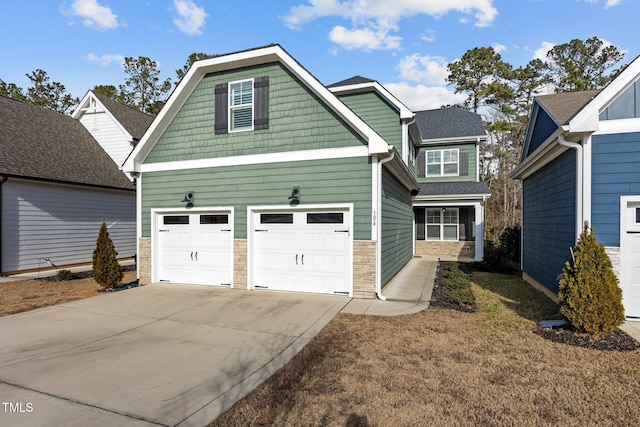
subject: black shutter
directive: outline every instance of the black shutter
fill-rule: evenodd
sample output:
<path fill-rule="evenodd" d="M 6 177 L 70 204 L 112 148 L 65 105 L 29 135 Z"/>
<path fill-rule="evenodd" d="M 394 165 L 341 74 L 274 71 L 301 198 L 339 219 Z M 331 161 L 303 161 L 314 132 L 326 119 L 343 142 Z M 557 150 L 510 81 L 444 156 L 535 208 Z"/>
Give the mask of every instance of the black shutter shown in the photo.
<path fill-rule="evenodd" d="M 417 173 L 418 177 L 425 177 L 426 175 L 425 171 L 426 167 L 425 153 L 427 153 L 421 149 L 419 150 L 417 157 Z"/>
<path fill-rule="evenodd" d="M 255 78 L 254 83 L 255 108 L 254 129 L 257 130 L 269 128 L 269 77 L 267 76 Z"/>
<path fill-rule="evenodd" d="M 215 134 L 224 134 L 228 133 L 228 84 L 226 83 L 215 85 L 215 122 L 214 126 Z"/>
<path fill-rule="evenodd" d="M 469 174 L 469 154 L 468 150 L 464 149 L 465 150 L 461 149 L 459 152 L 459 176 L 468 176 Z"/>
<path fill-rule="evenodd" d="M 416 240 L 425 240 L 425 208 L 415 208 L 416 233 Z"/>

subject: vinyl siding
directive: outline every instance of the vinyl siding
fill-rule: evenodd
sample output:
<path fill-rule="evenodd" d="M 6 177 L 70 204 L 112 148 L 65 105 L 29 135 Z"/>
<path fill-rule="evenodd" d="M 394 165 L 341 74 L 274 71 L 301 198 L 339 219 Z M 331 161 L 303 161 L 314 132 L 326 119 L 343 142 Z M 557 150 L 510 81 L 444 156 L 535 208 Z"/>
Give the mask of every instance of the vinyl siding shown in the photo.
<path fill-rule="evenodd" d="M 412 258 L 413 252 L 413 212 L 411 194 L 387 169 L 383 167 L 382 176 L 382 199 L 381 226 L 382 230 L 381 239 L 381 282 L 383 286 Z"/>
<path fill-rule="evenodd" d="M 206 75 L 193 92 L 144 161 L 146 163 L 151 163 L 256 154 L 365 145 L 364 140 L 358 136 L 290 73 L 278 63 L 264 65 Z M 214 135 L 214 124 L 215 110 L 214 89 L 216 84 L 252 78 L 269 76 L 269 129 L 229 133 L 218 135 Z"/>
<path fill-rule="evenodd" d="M 39 268 L 47 266 L 43 258 L 48 258 L 57 265 L 91 262 L 99 230 L 103 219 L 108 224 L 110 236 L 120 257 L 131 257 L 136 253 L 135 206 L 135 193 L 37 182 L 9 179 L 2 187 L 2 272 Z"/>
<path fill-rule="evenodd" d="M 131 151 L 132 147 L 127 135 L 117 125 L 108 115 L 105 111 L 96 113 L 88 112 L 82 115 L 80 121 L 113 160 L 118 165 L 122 165 L 127 158 Z"/>
<path fill-rule="evenodd" d="M 438 182 L 475 182 L 478 165 L 477 151 L 475 144 L 460 144 L 456 145 L 448 145 L 429 147 L 421 147 L 419 151 L 442 150 L 456 148 L 468 151 L 468 172 L 466 175 L 454 176 L 430 177 L 418 177 L 416 178 L 419 183 Z"/>
<path fill-rule="evenodd" d="M 523 223 L 522 227 L 523 247 L 523 271 L 554 292 L 558 291 L 557 278 L 570 255 L 570 247 L 574 247 L 576 240 L 575 232 L 576 188 L 576 157 L 575 150 L 567 150 L 544 168 L 523 181 Z"/>
<path fill-rule="evenodd" d="M 150 237 L 150 208 L 180 208 L 185 206 L 180 202 L 187 191 L 194 191 L 196 207 L 235 206 L 235 239 L 243 239 L 247 238 L 247 225 L 246 210 L 247 206 L 268 205 L 287 205 L 293 186 L 300 186 L 300 206 L 307 204 L 334 203 L 354 203 L 354 240 L 371 240 L 371 167 L 368 157 L 352 158 L 293 162 L 258 165 L 249 165 L 162 172 L 144 173 L 142 179 L 143 196 L 142 203 L 142 233 L 144 237 Z"/>
<path fill-rule="evenodd" d="M 367 92 L 340 96 L 340 100 L 359 116 L 363 120 L 390 144 L 394 146 L 400 155 L 403 156 L 402 149 L 402 128 L 399 113 L 375 92 Z"/>
<path fill-rule="evenodd" d="M 640 133 L 627 133 L 625 134 L 597 135 L 592 138 L 592 222 L 597 240 L 606 246 L 620 247 L 620 196 L 640 194 L 640 137 Z"/>
<path fill-rule="evenodd" d="M 537 149 L 558 127 L 554 120 L 543 110 L 537 105 L 537 114 L 535 123 L 532 132 L 532 136 L 527 153 L 527 157 Z"/>

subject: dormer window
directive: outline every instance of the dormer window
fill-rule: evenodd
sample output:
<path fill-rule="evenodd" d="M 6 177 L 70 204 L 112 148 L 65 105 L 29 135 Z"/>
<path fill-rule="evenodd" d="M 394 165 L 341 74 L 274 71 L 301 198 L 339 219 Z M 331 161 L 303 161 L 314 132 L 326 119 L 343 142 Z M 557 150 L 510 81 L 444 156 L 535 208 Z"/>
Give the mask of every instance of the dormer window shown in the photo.
<path fill-rule="evenodd" d="M 245 80 L 219 84 L 215 85 L 215 123 L 214 127 L 216 135 L 244 131 L 260 130 L 269 128 L 269 76 L 264 76 Z"/>

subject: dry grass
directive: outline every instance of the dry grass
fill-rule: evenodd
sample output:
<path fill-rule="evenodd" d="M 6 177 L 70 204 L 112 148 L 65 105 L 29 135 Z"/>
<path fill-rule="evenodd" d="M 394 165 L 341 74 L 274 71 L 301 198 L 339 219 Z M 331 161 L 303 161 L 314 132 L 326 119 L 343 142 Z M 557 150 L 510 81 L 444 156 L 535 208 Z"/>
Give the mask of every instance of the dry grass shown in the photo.
<path fill-rule="evenodd" d="M 85 278 L 75 280 L 63 281 L 29 280 L 5 282 L 0 283 L 0 316 L 7 315 L 86 298 L 98 295 L 101 287 L 91 278 Z M 123 284 L 136 280 L 136 271 L 124 272 Z"/>
<path fill-rule="evenodd" d="M 617 426 L 637 424 L 640 419 L 638 396 L 640 389 L 640 352 L 608 352 L 589 350 L 551 342 L 531 333 L 537 321 L 557 315 L 557 306 L 516 277 L 475 272 L 472 278 L 478 306 L 478 313 L 465 313 L 431 307 L 421 313 L 397 317 L 375 317 L 340 314 L 284 368 L 212 424 L 216 426 L 304 425 L 317 426 L 353 426 L 478 425 L 489 426 L 592 425 Z"/>

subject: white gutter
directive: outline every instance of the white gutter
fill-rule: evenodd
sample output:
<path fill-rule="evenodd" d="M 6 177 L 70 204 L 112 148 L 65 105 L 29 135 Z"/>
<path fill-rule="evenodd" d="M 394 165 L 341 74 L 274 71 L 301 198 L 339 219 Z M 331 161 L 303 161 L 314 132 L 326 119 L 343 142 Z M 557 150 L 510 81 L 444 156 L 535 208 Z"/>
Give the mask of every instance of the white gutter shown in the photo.
<path fill-rule="evenodd" d="M 376 265 L 376 295 L 381 301 L 386 301 L 386 297 L 382 295 L 381 275 L 382 251 L 381 245 L 382 235 L 382 168 L 384 164 L 394 159 L 395 154 L 395 150 L 390 150 L 390 156 L 382 160 L 378 161 L 378 180 L 377 185 L 378 191 L 376 204 L 377 203 L 378 218 L 377 225 L 377 235 L 376 256 L 377 260 Z"/>
<path fill-rule="evenodd" d="M 583 205 L 583 148 L 581 144 L 566 141 L 563 134 L 558 134 L 558 141 L 560 145 L 575 149 L 576 151 L 576 234 L 575 236 L 576 240 L 581 235 L 584 220 L 583 215 L 584 210 Z"/>

